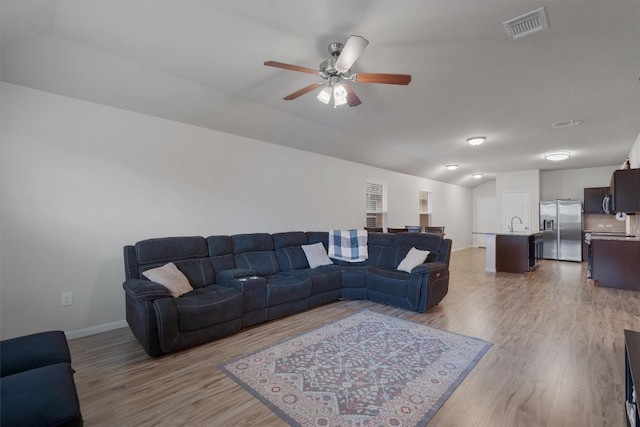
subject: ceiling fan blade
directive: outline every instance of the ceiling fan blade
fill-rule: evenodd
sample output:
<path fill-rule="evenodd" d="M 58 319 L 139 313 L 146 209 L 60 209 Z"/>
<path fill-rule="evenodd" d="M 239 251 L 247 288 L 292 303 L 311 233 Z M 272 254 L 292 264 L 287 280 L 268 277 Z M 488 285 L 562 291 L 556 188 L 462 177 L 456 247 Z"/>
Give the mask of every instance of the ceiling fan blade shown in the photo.
<path fill-rule="evenodd" d="M 319 70 L 315 70 L 310 68 L 308 68 L 289 64 L 273 61 L 268 61 L 264 62 L 264 66 L 270 66 L 289 70 L 302 72 L 317 75 Z"/>
<path fill-rule="evenodd" d="M 293 100 L 319 87 L 325 85 L 322 83 L 314 83 L 312 84 L 307 86 L 283 98 L 285 100 Z"/>
<path fill-rule="evenodd" d="M 340 71 L 345 72 L 349 70 L 369 43 L 369 41 L 360 36 L 351 35 L 345 44 L 335 64 L 335 68 Z"/>
<path fill-rule="evenodd" d="M 352 88 L 346 85 L 344 85 L 344 87 L 347 93 L 347 102 L 349 106 L 349 107 L 353 107 L 357 106 L 361 104 L 361 100 L 359 98 L 355 93 Z"/>
<path fill-rule="evenodd" d="M 355 81 L 362 83 L 376 83 L 387 84 L 408 85 L 411 81 L 411 75 L 401 74 L 368 73 L 357 73 L 355 76 Z"/>

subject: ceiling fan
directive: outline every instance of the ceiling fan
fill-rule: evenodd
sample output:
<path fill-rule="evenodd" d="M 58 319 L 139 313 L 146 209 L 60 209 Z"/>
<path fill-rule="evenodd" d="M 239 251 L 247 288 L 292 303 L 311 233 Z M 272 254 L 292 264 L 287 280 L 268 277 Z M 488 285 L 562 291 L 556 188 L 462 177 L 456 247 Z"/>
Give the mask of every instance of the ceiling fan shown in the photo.
<path fill-rule="evenodd" d="M 325 82 L 311 84 L 283 98 L 285 100 L 293 100 L 324 85 L 324 89 L 316 97 L 322 102 L 328 105 L 333 95 L 334 107 L 347 104 L 352 108 L 362 103 L 351 87 L 341 83 L 345 81 L 354 81 L 360 83 L 373 83 L 407 85 L 411 82 L 411 75 L 403 74 L 361 73 L 351 73 L 351 68 L 366 47 L 370 43 L 361 36 L 351 35 L 344 45 L 337 42 L 330 43 L 328 47 L 331 57 L 320 64 L 318 70 L 274 61 L 265 61 L 264 65 L 316 75 L 322 78 Z"/>

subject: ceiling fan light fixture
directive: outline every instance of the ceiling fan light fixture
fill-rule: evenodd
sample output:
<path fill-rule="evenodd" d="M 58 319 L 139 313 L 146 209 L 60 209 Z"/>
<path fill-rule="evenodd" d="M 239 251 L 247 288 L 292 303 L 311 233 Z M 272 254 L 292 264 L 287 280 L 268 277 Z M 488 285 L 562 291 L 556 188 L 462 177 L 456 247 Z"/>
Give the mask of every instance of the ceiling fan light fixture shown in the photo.
<path fill-rule="evenodd" d="M 338 106 L 343 105 L 347 103 L 347 96 L 348 94 L 343 84 L 339 83 L 336 83 L 333 88 L 334 106 Z"/>
<path fill-rule="evenodd" d="M 482 136 L 477 136 L 475 137 L 471 137 L 467 139 L 467 141 L 470 145 L 475 146 L 481 145 L 486 139 L 486 137 Z"/>
<path fill-rule="evenodd" d="M 457 164 L 449 164 L 451 165 L 447 165 L 446 168 L 451 171 L 455 170 L 459 167 L 458 166 Z"/>
<path fill-rule="evenodd" d="M 317 96 L 318 100 L 325 104 L 329 104 L 332 94 L 332 88 L 330 87 L 325 87 L 322 91 L 321 90 Z"/>
<path fill-rule="evenodd" d="M 544 156 L 547 161 L 553 162 L 557 162 L 562 161 L 568 159 L 571 155 L 571 153 L 567 151 L 556 151 L 558 152 L 554 152 L 546 153 Z"/>

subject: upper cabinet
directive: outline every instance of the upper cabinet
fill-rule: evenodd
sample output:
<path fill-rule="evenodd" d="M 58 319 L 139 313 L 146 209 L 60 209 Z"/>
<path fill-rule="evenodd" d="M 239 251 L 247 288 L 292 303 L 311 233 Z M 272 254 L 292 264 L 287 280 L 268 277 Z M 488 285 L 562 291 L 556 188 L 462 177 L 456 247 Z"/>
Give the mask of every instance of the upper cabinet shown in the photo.
<path fill-rule="evenodd" d="M 610 188 L 613 208 L 615 212 L 640 212 L 640 169 L 628 169 L 624 170 L 615 170 L 612 176 Z"/>
<path fill-rule="evenodd" d="M 597 187 L 593 188 L 584 188 L 584 214 L 604 214 L 603 205 L 603 201 L 605 197 L 609 194 L 610 188 L 608 187 Z"/>

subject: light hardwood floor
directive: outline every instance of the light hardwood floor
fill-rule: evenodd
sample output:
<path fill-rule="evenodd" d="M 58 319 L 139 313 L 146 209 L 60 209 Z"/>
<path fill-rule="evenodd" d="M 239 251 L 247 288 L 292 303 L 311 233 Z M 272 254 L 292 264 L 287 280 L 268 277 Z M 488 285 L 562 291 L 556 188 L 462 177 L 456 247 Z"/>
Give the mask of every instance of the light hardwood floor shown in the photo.
<path fill-rule="evenodd" d="M 263 347 L 318 327 L 364 308 L 493 342 L 492 347 L 432 419 L 430 426 L 510 427 L 515 426 L 624 426 L 624 329 L 640 330 L 640 293 L 595 287 L 586 277 L 585 264 L 566 262 L 544 261 L 538 271 L 524 275 L 484 272 L 484 249 L 466 249 L 452 254 L 450 291 L 439 306 L 422 315 L 366 301 L 341 301 L 251 328 L 214 342 L 181 352 L 154 359 L 148 357 L 127 328 L 69 341 L 82 412 L 87 426 L 281 426 L 286 424 L 262 404 L 221 372 L 217 366 Z"/>

